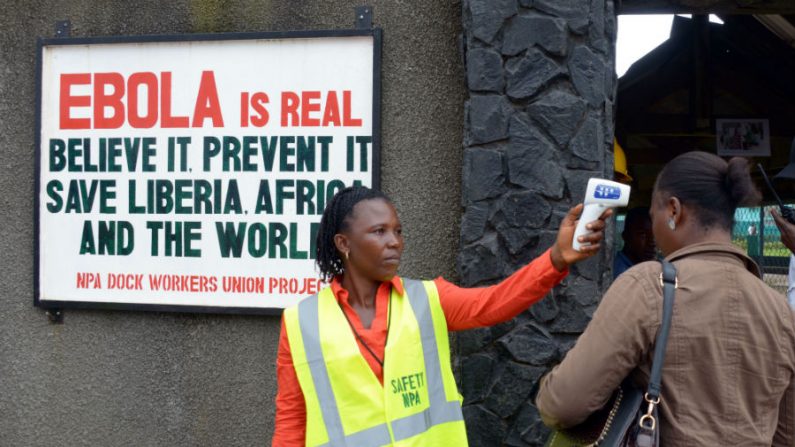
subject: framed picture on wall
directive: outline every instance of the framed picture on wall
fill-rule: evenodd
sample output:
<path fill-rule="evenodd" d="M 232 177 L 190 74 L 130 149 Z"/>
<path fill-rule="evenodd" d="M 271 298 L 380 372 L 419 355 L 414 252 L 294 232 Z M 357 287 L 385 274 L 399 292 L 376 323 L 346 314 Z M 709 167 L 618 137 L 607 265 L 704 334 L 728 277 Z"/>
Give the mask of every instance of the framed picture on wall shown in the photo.
<path fill-rule="evenodd" d="M 770 156 L 770 140 L 769 123 L 768 119 L 716 119 L 716 136 L 717 154 L 720 156 Z"/>

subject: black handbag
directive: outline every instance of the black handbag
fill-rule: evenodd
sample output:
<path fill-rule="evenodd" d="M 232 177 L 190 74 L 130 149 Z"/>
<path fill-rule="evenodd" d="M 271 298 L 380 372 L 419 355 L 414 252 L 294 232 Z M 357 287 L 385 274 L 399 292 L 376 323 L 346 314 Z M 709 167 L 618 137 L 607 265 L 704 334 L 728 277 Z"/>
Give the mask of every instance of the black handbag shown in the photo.
<path fill-rule="evenodd" d="M 653 360 L 648 388 L 645 393 L 633 385 L 628 378 L 624 380 L 604 407 L 591 415 L 583 423 L 571 428 L 552 432 L 545 446 L 550 447 L 576 447 L 585 446 L 626 447 L 653 447 L 659 445 L 659 421 L 657 407 L 660 401 L 661 381 L 661 374 L 673 310 L 675 290 L 678 286 L 675 267 L 670 263 L 663 260 L 660 281 L 663 288 L 663 312 L 661 324 L 656 337 Z"/>

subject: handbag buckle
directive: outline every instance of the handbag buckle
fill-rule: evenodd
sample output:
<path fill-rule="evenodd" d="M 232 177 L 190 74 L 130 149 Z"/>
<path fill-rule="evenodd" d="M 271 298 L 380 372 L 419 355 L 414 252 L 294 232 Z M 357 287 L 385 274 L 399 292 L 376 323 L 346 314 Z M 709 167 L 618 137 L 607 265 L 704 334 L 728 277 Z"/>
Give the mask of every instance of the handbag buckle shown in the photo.
<path fill-rule="evenodd" d="M 663 287 L 664 289 L 664 284 L 663 273 L 661 272 L 658 278 L 659 278 L 659 282 L 662 288 Z M 678 289 L 678 277 L 677 275 L 674 279 L 674 289 Z"/>
<path fill-rule="evenodd" d="M 639 421 L 639 425 L 641 429 L 651 431 L 655 430 L 656 424 L 656 420 L 652 415 L 646 414 L 641 417 Z"/>
<path fill-rule="evenodd" d="M 656 405 L 660 403 L 660 396 L 653 397 L 648 394 L 650 393 L 645 393 L 644 396 L 645 401 L 648 403 L 647 412 L 641 417 L 639 421 L 639 425 L 641 429 L 653 431 L 656 426 L 656 419 L 653 414 Z"/>

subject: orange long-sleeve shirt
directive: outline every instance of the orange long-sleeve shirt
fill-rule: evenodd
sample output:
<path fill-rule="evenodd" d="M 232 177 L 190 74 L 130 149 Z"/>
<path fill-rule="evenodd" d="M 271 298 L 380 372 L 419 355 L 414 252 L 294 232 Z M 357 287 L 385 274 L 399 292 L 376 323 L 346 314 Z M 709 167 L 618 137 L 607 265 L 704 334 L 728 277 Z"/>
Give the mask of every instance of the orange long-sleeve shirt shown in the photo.
<path fill-rule="evenodd" d="M 568 274 L 568 270 L 561 272 L 557 271 L 551 262 L 549 250 L 498 284 L 481 288 L 461 288 L 441 278 L 434 279 L 439 295 L 440 303 L 446 318 L 448 330 L 455 331 L 494 325 L 511 319 L 543 297 Z M 282 323 L 278 352 L 277 365 L 278 392 L 276 399 L 276 412 L 275 429 L 272 443 L 273 447 L 297 447 L 305 445 L 306 415 L 305 401 L 294 368 L 285 328 Z M 387 331 L 387 304 L 392 287 L 402 296 L 403 290 L 399 277 L 394 277 L 391 281 L 382 283 L 377 291 L 375 316 L 370 328 L 364 328 L 357 314 L 348 303 L 348 293 L 336 278 L 331 285 L 335 296 L 358 334 L 379 358 L 383 358 Z M 383 368 L 357 340 L 362 355 L 383 385 Z"/>

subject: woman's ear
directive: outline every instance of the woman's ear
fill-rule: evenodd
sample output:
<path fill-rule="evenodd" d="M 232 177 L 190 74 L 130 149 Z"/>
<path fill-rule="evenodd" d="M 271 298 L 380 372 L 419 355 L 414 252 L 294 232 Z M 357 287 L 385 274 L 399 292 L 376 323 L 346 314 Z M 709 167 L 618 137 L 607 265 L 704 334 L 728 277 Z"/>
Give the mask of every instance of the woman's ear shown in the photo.
<path fill-rule="evenodd" d="M 682 207 L 681 203 L 678 198 L 672 196 L 669 198 L 668 205 L 668 210 L 670 218 L 673 219 L 674 223 L 678 226 L 682 219 Z"/>
<path fill-rule="evenodd" d="M 349 240 L 346 235 L 341 233 L 337 233 L 334 237 L 334 243 L 336 248 L 338 252 L 343 254 L 342 258 L 345 258 L 345 254 L 350 252 Z"/>

